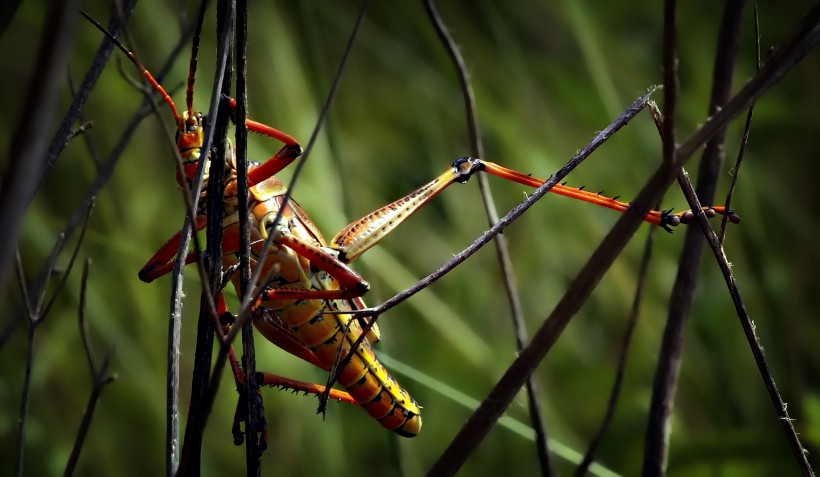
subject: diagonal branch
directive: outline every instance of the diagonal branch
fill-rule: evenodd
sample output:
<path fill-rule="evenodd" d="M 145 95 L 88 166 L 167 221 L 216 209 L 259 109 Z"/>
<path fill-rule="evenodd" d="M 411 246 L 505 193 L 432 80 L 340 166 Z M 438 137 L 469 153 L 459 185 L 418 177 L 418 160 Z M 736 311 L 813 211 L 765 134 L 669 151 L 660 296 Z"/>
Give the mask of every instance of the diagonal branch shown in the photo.
<path fill-rule="evenodd" d="M 556 307 L 533 337 L 529 345 L 523 349 L 488 395 L 431 469 L 429 475 L 453 475 L 475 449 L 510 403 L 517 392 L 557 339 L 637 228 L 641 219 L 666 188 L 672 183 L 681 167 L 701 146 L 780 79 L 820 41 L 820 4 L 817 4 L 798 25 L 793 38 L 782 47 L 751 81 L 717 113 L 710 118 L 679 148 L 673 164 L 662 164 L 645 185 L 625 215 L 620 218 L 573 281 Z M 551 180 L 535 192 L 534 196 L 555 183 Z"/>
<path fill-rule="evenodd" d="M 426 0 L 424 3 L 427 14 L 437 33 L 455 68 L 464 99 L 466 121 L 472 157 L 486 159 L 478 123 L 474 94 L 465 63 L 452 37 L 440 17 L 432 0 Z M 494 236 L 495 247 L 505 291 L 510 308 L 517 349 L 522 349 L 527 339 L 527 334 L 507 241 L 502 234 Z M 548 440 L 540 407 L 538 403 L 536 385 L 530 377 L 526 384 L 527 399 L 531 424 L 535 432 L 536 453 L 538 457 L 542 475 L 548 476 L 552 474 L 548 449 Z M 499 219 L 490 187 L 486 174 L 479 174 L 477 178 L 489 226 L 495 225 Z"/>
<path fill-rule="evenodd" d="M 664 331 L 655 374 L 645 441 L 643 475 L 663 475 L 666 467 L 671 417 L 681 362 L 685 330 L 697 285 L 703 247 L 703 242 L 697 229 L 693 227 L 687 229 L 677 275 L 669 305 L 669 313 Z M 741 29 L 740 24 L 744 0 L 726 0 L 714 64 L 713 85 L 707 116 L 714 114 L 729 98 Z M 700 165 L 698 194 L 705 203 L 713 203 L 719 173 L 723 162 L 723 146 L 725 139 L 725 125 L 707 142 Z M 674 133 L 668 133 L 673 126 L 675 106 L 667 103 L 663 124 L 664 160 L 670 161 L 674 152 Z M 664 63 L 667 67 L 677 62 L 676 48 L 672 46 L 664 50 Z M 666 35 L 675 28 L 674 19 L 671 24 L 665 24 Z M 667 3 L 667 12 L 675 10 L 674 1 Z M 670 76 L 668 71 L 666 80 L 675 81 L 676 72 Z"/>

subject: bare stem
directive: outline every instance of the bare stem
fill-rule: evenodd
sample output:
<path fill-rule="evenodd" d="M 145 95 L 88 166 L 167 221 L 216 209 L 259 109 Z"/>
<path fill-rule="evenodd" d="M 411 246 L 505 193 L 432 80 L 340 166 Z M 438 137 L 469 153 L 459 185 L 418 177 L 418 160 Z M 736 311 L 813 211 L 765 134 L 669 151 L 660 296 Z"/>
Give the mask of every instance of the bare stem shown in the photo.
<path fill-rule="evenodd" d="M 78 321 L 80 334 L 87 359 L 91 376 L 92 388 L 75 441 L 64 471 L 64 476 L 72 476 L 91 423 L 96 405 L 105 386 L 115 380 L 116 376 L 108 374 L 108 369 L 113 353 L 113 345 L 106 355 L 100 367 L 96 367 L 91 344 L 89 338 L 85 319 L 86 297 L 90 260 L 87 260 L 84 264 L 80 288 L 80 302 L 78 308 Z"/>
<path fill-rule="evenodd" d="M 433 0 L 425 0 L 424 5 L 428 16 L 456 70 L 457 76 L 462 93 L 465 109 L 465 115 L 472 157 L 486 159 L 477 118 L 475 97 L 464 60 L 456 44 L 438 13 Z M 499 234 L 494 237 L 495 248 L 506 295 L 510 308 L 517 350 L 522 349 L 527 339 L 527 333 L 508 245 L 505 237 Z M 528 378 L 526 385 L 527 399 L 531 425 L 535 432 L 536 453 L 538 457 L 542 476 L 552 476 L 548 446 L 548 440 L 540 407 L 538 403 L 536 386 L 532 378 Z M 486 174 L 479 174 L 477 178 L 489 227 L 495 226 L 499 219 L 494 200 Z"/>
<path fill-rule="evenodd" d="M 551 347 L 636 229 L 644 215 L 671 183 L 690 156 L 742 111 L 778 81 L 820 41 L 820 4 L 816 4 L 798 26 L 792 38 L 784 45 L 749 83 L 718 112 L 712 116 L 691 136 L 682 144 L 672 164 L 662 164 L 648 181 L 628 210 L 618 221 L 573 281 L 553 311 L 478 408 L 431 469 L 429 475 L 453 475 L 475 449 L 512 400 L 517 392 Z M 537 190 L 536 194 L 556 183 L 551 179 Z M 498 223 L 504 225 L 506 217 Z"/>
<path fill-rule="evenodd" d="M 667 460 L 670 423 L 680 368 L 685 330 L 698 281 L 703 243 L 697 230 L 693 227 L 687 229 L 684 248 L 679 261 L 679 268 L 669 305 L 669 311 L 655 374 L 645 441 L 643 472 L 645 476 L 659 476 L 664 474 Z M 711 116 L 729 99 L 740 34 L 740 20 L 742 16 L 743 0 L 728 0 L 725 5 L 714 65 L 712 94 L 707 115 Z M 705 203 L 712 203 L 723 159 L 723 145 L 725 138 L 725 124 L 707 141 L 700 165 L 699 181 L 699 194 Z M 675 108 L 666 104 L 663 126 L 664 156 L 665 161 L 672 161 L 675 153 L 674 134 L 669 132 L 673 126 Z M 675 2 L 669 0 L 666 5 L 667 16 L 672 15 L 673 20 L 665 25 L 665 39 L 675 29 L 674 16 Z M 664 50 L 664 65 L 677 63 L 677 48 L 671 47 Z M 667 79 L 676 83 L 675 75 L 667 75 Z M 695 214 L 703 215 L 699 209 Z"/>

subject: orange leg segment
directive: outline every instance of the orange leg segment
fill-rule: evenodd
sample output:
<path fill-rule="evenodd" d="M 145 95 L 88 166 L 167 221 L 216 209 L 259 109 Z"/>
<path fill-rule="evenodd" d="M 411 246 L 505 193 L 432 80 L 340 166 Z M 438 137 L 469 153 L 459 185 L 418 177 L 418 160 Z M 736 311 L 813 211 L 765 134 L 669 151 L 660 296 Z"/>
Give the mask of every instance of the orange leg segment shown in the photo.
<path fill-rule="evenodd" d="M 621 201 L 578 188 L 569 187 L 563 184 L 557 184 L 549 191 L 557 194 L 591 203 L 623 213 L 627 210 L 629 203 Z M 518 183 L 536 188 L 544 184 L 545 180 L 526 175 L 491 162 L 480 161 L 483 170 L 493 175 Z M 669 211 L 660 211 L 652 210 L 647 213 L 643 220 L 654 225 L 661 226 L 668 230 L 670 226 L 674 227 L 680 223 L 689 224 L 694 216 L 691 211 L 683 211 L 673 214 Z M 721 206 L 702 207 L 710 219 L 717 213 L 724 214 L 728 212 Z M 729 219 L 734 223 L 739 223 L 740 218 L 729 209 Z"/>
<path fill-rule="evenodd" d="M 148 283 L 170 272 L 173 268 L 174 264 L 173 260 L 180 243 L 181 235 L 181 231 L 177 231 L 171 238 L 169 238 L 141 269 L 138 275 L 141 280 Z M 203 229 L 206 225 L 206 220 L 205 216 L 198 216 L 195 230 L 198 231 Z M 186 256 L 185 265 L 196 262 L 197 257 L 195 252 L 191 252 Z"/>
<path fill-rule="evenodd" d="M 289 135 L 272 127 L 256 121 L 248 119 L 245 123 L 248 129 L 253 132 L 261 134 L 280 141 L 285 144 L 277 153 L 259 166 L 248 172 L 248 187 L 252 187 L 265 180 L 271 177 L 289 165 L 302 154 L 302 149 L 297 140 Z M 230 99 L 229 101 L 232 112 L 237 108 L 235 99 Z"/>
<path fill-rule="evenodd" d="M 339 260 L 346 263 L 351 262 L 382 239 L 421 207 L 453 183 L 465 183 L 475 172 L 483 171 L 501 178 L 532 187 L 540 187 L 546 181 L 479 159 L 462 157 L 435 179 L 402 198 L 367 215 L 343 228 L 333 239 L 330 246 L 339 251 Z M 580 189 L 558 184 L 552 188 L 551 192 L 612 209 L 624 213 L 630 204 Z M 670 227 L 692 222 L 694 215 L 690 210 L 672 214 L 671 210 L 661 211 L 652 210 L 644 217 L 645 221 L 671 231 Z M 741 219 L 733 212 L 722 207 L 703 207 L 704 212 L 711 217 L 716 213 L 727 214 L 733 223 L 738 223 Z"/>

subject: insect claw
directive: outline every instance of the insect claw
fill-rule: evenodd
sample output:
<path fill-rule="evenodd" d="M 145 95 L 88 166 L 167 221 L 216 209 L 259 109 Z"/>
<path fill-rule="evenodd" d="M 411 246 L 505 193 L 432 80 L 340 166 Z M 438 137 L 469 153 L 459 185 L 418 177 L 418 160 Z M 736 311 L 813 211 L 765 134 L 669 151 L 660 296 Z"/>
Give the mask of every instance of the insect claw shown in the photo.
<path fill-rule="evenodd" d="M 673 209 L 670 208 L 662 211 L 661 214 L 660 226 L 669 233 L 674 233 L 672 228 L 677 226 L 682 222 L 679 216 L 671 213 Z"/>

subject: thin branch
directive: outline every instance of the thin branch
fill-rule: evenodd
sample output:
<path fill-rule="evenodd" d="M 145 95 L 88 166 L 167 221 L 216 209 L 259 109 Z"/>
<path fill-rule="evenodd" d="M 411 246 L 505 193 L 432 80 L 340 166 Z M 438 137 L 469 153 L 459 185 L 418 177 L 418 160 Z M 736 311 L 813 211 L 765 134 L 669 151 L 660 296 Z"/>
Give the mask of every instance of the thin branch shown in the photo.
<path fill-rule="evenodd" d="M 338 67 L 332 84 L 319 115 L 317 122 L 300 158 L 297 162 L 282 203 L 286 203 L 291 200 L 295 184 L 313 147 L 340 85 L 342 74 L 347 64 L 352 49 L 361 27 L 366 10 L 369 4 L 369 0 L 363 0 L 355 22 Z M 242 326 L 250 320 L 251 304 L 258 299 L 263 290 L 260 286 L 257 294 L 253 294 L 253 290 L 256 289 L 263 267 L 257 267 L 252 276 L 249 288 L 242 300 L 242 305 L 235 324 L 227 338 L 227 342 L 231 342 L 238 332 L 236 329 Z M 262 253 L 257 259 L 261 264 L 267 256 L 274 234 L 270 234 L 262 246 Z M 284 208 L 280 208 L 268 229 L 276 228 L 281 218 Z M 267 278 L 261 283 L 266 283 Z"/>
<path fill-rule="evenodd" d="M 53 291 L 49 299 L 44 301 L 48 290 L 48 278 L 38 293 L 37 302 L 32 305 L 31 296 L 26 287 L 21 258 L 18 250 L 16 255 L 18 284 L 23 300 L 23 305 L 27 318 L 27 340 L 28 348 L 26 360 L 24 383 L 18 420 L 18 449 L 16 465 L 17 475 L 22 475 L 26 419 L 30 394 L 30 382 L 33 365 L 36 330 L 45 320 L 50 313 L 51 308 L 66 282 L 85 236 L 93 206 L 93 199 L 86 212 L 85 220 L 79 237 L 70 257 L 69 262 L 61 277 L 60 281 Z M 50 278 L 54 273 L 57 259 L 62 250 L 65 243 L 65 235 L 61 233 L 57 238 L 45 265 L 46 277 Z"/>
<path fill-rule="evenodd" d="M 285 201 L 289 201 L 292 194 L 292 190 L 296 177 L 313 145 L 324 122 L 337 91 L 350 54 L 363 22 L 366 11 L 370 0 L 363 0 L 361 4 L 353 27 L 323 107 L 301 159 L 297 164 L 296 169 L 286 192 Z M 329 399 L 331 388 L 338 379 L 338 375 L 347 365 L 355 353 L 350 354 L 340 361 L 342 346 L 337 349 L 337 355 L 333 365 L 329 371 L 324 393 L 319 396 L 319 404 L 316 413 L 324 413 Z M 264 291 L 264 287 L 260 287 L 252 296 L 252 301 L 244 301 L 238 321 L 242 320 L 246 306 L 258 299 Z M 373 325 L 367 324 L 361 334 L 351 347 L 354 351 L 360 346 L 365 335 L 369 333 Z M 271 234 L 264 243 L 261 256 L 257 261 L 262 262 L 266 257 L 273 238 Z M 250 285 L 255 288 L 262 267 L 258 267 L 252 277 Z M 283 209 L 279 209 L 269 229 L 275 228 L 280 220 Z M 276 270 L 272 267 L 261 283 L 268 283 Z M 350 324 L 348 323 L 341 336 L 347 335 Z M 251 296 L 249 289 L 243 297 Z"/>
<path fill-rule="evenodd" d="M 20 255 L 19 248 L 16 252 L 16 268 L 15 268 L 18 287 L 23 303 L 23 307 L 28 323 L 31 323 L 35 321 L 34 309 L 31 303 L 31 299 L 26 286 L 25 276 L 22 264 L 22 259 Z M 60 241 L 59 236 L 57 241 Z"/>
<path fill-rule="evenodd" d="M 472 157 L 486 159 L 478 123 L 475 98 L 465 63 L 461 54 L 446 26 L 441 19 L 432 0 L 425 0 L 424 5 L 428 16 L 455 69 L 464 101 L 467 128 Z M 494 239 L 497 258 L 500 268 L 505 291 L 510 308 L 517 350 L 521 350 L 527 340 L 527 333 L 507 241 L 503 235 L 496 235 Z M 540 407 L 538 402 L 536 386 L 532 378 L 528 378 L 526 385 L 527 400 L 531 425 L 535 432 L 535 444 L 542 475 L 547 476 L 552 475 L 548 446 L 548 440 Z M 479 174 L 477 178 L 489 227 L 496 224 L 499 220 L 494 200 L 486 174 Z"/>
<path fill-rule="evenodd" d="M 81 228 L 79 237 L 76 243 L 65 269 L 62 273 L 61 279 L 42 311 L 38 313 L 38 325 L 49 315 L 52 307 L 59 293 L 65 285 L 69 275 L 72 269 L 79 251 L 80 247 L 84 241 L 85 235 L 88 228 L 95 203 L 95 199 L 93 196 L 86 210 L 86 214 Z M 60 245 L 59 249 L 62 249 L 62 239 L 65 235 L 61 234 L 58 242 Z M 43 287 L 43 297 L 45 294 L 46 287 Z M 59 248 L 55 245 L 55 251 Z M 49 268 L 53 268 L 53 262 Z M 40 307 L 40 303 L 38 303 L 38 310 Z"/>
<path fill-rule="evenodd" d="M 89 134 L 84 134 L 83 136 L 85 144 L 96 170 L 98 170 L 101 165 L 100 160 Z M 72 131 L 66 141 L 66 146 L 76 135 L 84 132 L 84 131 L 93 127 L 93 122 L 86 121 L 81 111 L 77 119 L 83 123 L 80 127 Z M 66 75 L 72 97 L 77 97 L 77 90 L 69 67 L 66 72 Z"/>
<path fill-rule="evenodd" d="M 217 124 L 226 120 L 227 116 L 220 116 L 219 112 L 227 103 L 222 91 L 230 51 L 230 33 L 233 21 L 233 9 L 226 5 L 227 11 L 223 12 L 223 8 L 218 8 L 218 31 L 217 60 L 208 117 L 217 119 L 206 123 L 205 138 L 199 157 L 207 157 L 214 142 Z M 200 436 L 204 431 L 220 381 L 227 354 L 227 348 L 225 344 L 225 338 L 221 338 L 222 343 L 211 376 L 208 380 L 208 389 L 202 402 L 201 412 L 197 413 L 198 419 L 194 422 L 189 422 L 188 426 L 196 426 L 195 433 Z M 200 191 L 202 187 L 205 161 L 201 159 L 198 163 L 196 178 L 194 182 L 192 197 L 194 205 L 198 203 Z M 189 462 L 189 445 L 199 445 L 186 441 L 182 450 L 183 456 L 179 471 L 179 475 L 187 475 Z M 184 254 L 182 246 L 175 262 L 180 267 L 184 266 Z M 213 326 L 221 337 L 221 328 L 216 321 Z M 180 300 L 179 305 L 181 308 L 181 287 L 178 296 Z M 212 319 L 219 320 L 214 311 Z M 224 168 L 224 156 L 223 161 L 219 166 Z M 182 236 L 190 235 L 190 227 L 187 233 Z M 190 224 L 186 218 L 186 226 Z M 205 279 L 202 284 L 209 283 Z M 210 305 L 214 303 L 211 297 Z"/>
<path fill-rule="evenodd" d="M 66 144 L 65 139 L 76 121 L 80 117 L 83 108 L 89 96 L 104 68 L 113 50 L 114 45 L 103 37 L 92 62 L 68 111 L 61 122 L 46 153 L 39 179 L 41 184 L 46 174 L 56 161 Z M 116 36 L 128 21 L 135 5 L 137 0 L 126 0 L 118 11 L 113 11 L 107 30 Z M 71 18 L 76 18 L 77 5 L 67 10 Z M 50 36 L 54 33 L 46 30 Z"/>
<path fill-rule="evenodd" d="M 151 113 L 150 102 L 146 100 L 135 112 L 123 128 L 122 133 L 103 165 L 97 168 L 97 176 L 89 187 L 83 200 L 69 219 L 62 233 L 67 238 L 71 237 L 75 228 L 79 225 L 85 216 L 87 210 L 94 198 L 109 180 L 118 161 L 128 144 L 139 123 Z M 158 81 L 167 73 L 193 32 L 193 24 L 182 36 L 166 60 L 159 74 L 155 76 Z M 23 313 L 17 312 L 0 333 L 0 349 L 23 320 Z M 38 273 L 33 282 L 31 290 L 39 290 L 43 288 L 48 277 L 48 271 L 45 265 Z"/>
<path fill-rule="evenodd" d="M 630 105 L 627 110 L 601 131 L 560 170 L 546 181 L 521 203 L 510 211 L 492 227 L 478 238 L 469 246 L 438 269 L 403 291 L 374 308 L 350 311 L 346 313 L 373 317 L 363 328 L 362 334 L 353 345 L 354 349 L 360 345 L 367 334 L 382 314 L 414 295 L 448 273 L 467 259 L 488 243 L 541 198 L 545 195 L 612 135 L 625 125 L 650 102 L 649 98 L 658 88 L 653 86 L 648 92 Z M 340 367 L 344 367 L 351 357 L 347 357 Z M 650 208 L 646 207 L 641 219 Z M 465 431 L 463 427 L 459 435 Z"/>
<path fill-rule="evenodd" d="M 66 139 L 66 145 L 75 138 L 81 135 L 88 139 L 88 135 L 84 133 L 93 127 L 93 122 L 85 122 L 76 128 L 75 128 L 70 131 L 68 136 Z"/>
<path fill-rule="evenodd" d="M 22 261 L 18 250 L 16 254 L 16 268 L 17 280 L 27 318 L 27 348 L 25 372 L 20 407 L 18 417 L 17 445 L 14 475 L 23 476 L 23 465 L 25 433 L 25 424 L 28 408 L 31 372 L 31 366 L 33 359 L 33 349 L 36 317 L 25 282 L 25 275 L 23 270 Z"/>
<path fill-rule="evenodd" d="M 676 0 L 666 0 L 664 11 L 663 57 L 664 77 L 664 114 L 667 119 L 664 123 L 661 131 L 663 158 L 664 162 L 672 162 L 674 158 L 675 142 L 675 130 L 678 90 L 679 83 L 678 78 L 677 37 L 676 12 Z"/>
<path fill-rule="evenodd" d="M 656 228 L 652 227 L 648 229 L 643 255 L 639 266 L 638 281 L 630 312 L 626 329 L 622 341 L 618 358 L 616 375 L 608 401 L 606 411 L 597 431 L 592 439 L 582 460 L 573 476 L 580 477 L 586 475 L 589 467 L 593 462 L 595 453 L 607 430 L 616 410 L 624 377 L 629 351 L 640 313 L 640 307 L 648 274 L 648 266 L 651 258 Z M 660 210 L 660 204 L 656 202 L 655 209 Z"/>
<path fill-rule="evenodd" d="M 23 477 L 23 463 L 25 444 L 25 434 L 26 422 L 30 393 L 31 376 L 33 364 L 36 327 L 31 320 L 27 329 L 27 348 L 24 379 L 18 418 L 17 447 L 14 476 Z"/>
<path fill-rule="evenodd" d="M 745 335 L 779 421 L 783 427 L 788 442 L 802 475 L 806 477 L 815 476 L 807 458 L 808 452 L 800 441 L 793 424 L 793 419 L 789 416 L 786 403 L 782 399 L 772 375 L 768 367 L 760 340 L 756 333 L 755 326 L 746 310 L 729 263 L 722 246 L 719 240 L 704 214 L 699 212 L 696 216 L 702 233 L 711 248 L 725 280 Z M 680 181 L 683 192 L 690 206 L 696 207 L 700 202 L 686 174 L 682 174 Z"/>
<path fill-rule="evenodd" d="M 222 339 L 223 331 L 218 320 L 214 299 L 222 288 L 221 262 L 219 258 L 209 260 L 206 266 L 197 232 L 192 236 L 201 282 L 200 300 L 190 398 L 181 459 L 177 475 L 200 475 L 201 455 L 204 427 L 202 423 L 208 412 L 205 401 L 209 384 L 215 333 Z M 200 162 L 204 162 L 201 153 L 211 154 L 207 197 L 222 197 L 224 189 L 225 137 L 227 130 L 227 113 L 224 101 L 213 125 L 221 130 L 217 135 L 217 144 L 211 152 L 200 150 Z M 205 257 L 222 257 L 221 222 L 209 218 L 222 216 L 222 200 L 210 200 L 205 205 L 209 219 L 206 223 L 207 246 Z M 208 2 L 203 0 L 200 4 L 189 62 L 188 85 L 186 89 L 186 107 L 193 104 L 199 40 Z M 182 181 L 189 223 L 195 223 L 199 211 L 194 209 L 193 195 L 187 181 Z M 180 151 L 174 146 L 173 152 L 181 178 L 185 175 Z M 225 81 L 221 95 L 229 90 L 229 83 Z M 224 24 L 219 18 L 217 24 Z"/>
<path fill-rule="evenodd" d="M 97 404 L 104 387 L 115 380 L 117 376 L 108 374 L 108 369 L 113 353 L 113 345 L 106 355 L 99 368 L 95 367 L 92 348 L 89 339 L 85 320 L 86 294 L 90 263 L 88 259 L 84 265 L 81 281 L 80 292 L 80 302 L 78 308 L 78 322 L 83 345 L 89 365 L 92 383 L 92 390 L 70 455 L 64 471 L 64 476 L 73 475 L 83 445 Z"/>
<path fill-rule="evenodd" d="M 711 117 L 679 148 L 673 165 L 662 164 L 648 181 L 628 210 L 618 221 L 573 281 L 556 307 L 529 343 L 521 352 L 429 472 L 430 475 L 453 475 L 475 449 L 512 400 L 517 392 L 560 335 L 563 330 L 636 229 L 644 215 L 676 177 L 679 170 L 691 155 L 750 104 L 776 83 L 820 41 L 820 4 L 816 4 L 799 24 L 793 37 L 772 58 L 750 82 L 717 113 Z M 551 179 L 537 190 L 533 196 L 557 182 Z M 499 225 L 505 224 L 506 217 L 501 219 Z M 516 214 L 523 204 L 513 210 Z"/>
<path fill-rule="evenodd" d="M 748 110 L 742 138 L 736 161 L 731 174 L 732 177 L 724 204 L 726 210 L 730 210 L 731 201 L 738 178 L 740 169 L 747 144 L 750 131 L 754 108 L 754 103 L 752 103 Z M 755 2 L 754 9 L 755 53 L 756 72 L 760 70 L 761 63 L 760 44 L 760 36 L 758 7 Z M 724 214 L 721 223 L 719 238 L 720 243 L 724 244 L 726 228 L 728 220 L 728 214 Z"/>
<path fill-rule="evenodd" d="M 645 441 L 643 475 L 648 476 L 664 475 L 667 462 L 670 423 L 680 368 L 685 330 L 697 285 L 703 247 L 703 242 L 696 228 L 692 227 L 686 231 L 685 244 L 680 258 L 678 272 L 670 301 L 667 322 L 664 332 L 654 379 Z M 729 99 L 741 30 L 740 25 L 744 0 L 726 0 L 714 64 L 713 85 L 707 116 L 713 115 Z M 699 176 L 699 195 L 705 203 L 712 203 L 723 159 L 723 146 L 725 139 L 725 124 L 707 143 L 701 160 Z M 667 134 L 663 136 L 665 160 L 670 162 L 674 154 L 674 135 Z M 676 48 L 665 49 L 665 64 L 674 64 L 677 60 Z M 670 111 L 674 113 L 674 108 L 667 108 L 663 124 L 664 133 L 669 130 L 674 117 L 670 117 Z M 666 10 L 675 9 L 675 1 L 668 1 Z M 665 25 L 666 29 L 674 27 L 674 23 Z M 703 211 L 692 211 L 701 216 Z"/>
<path fill-rule="evenodd" d="M 3 225 L 4 240 L 0 246 L 0 289 L 5 289 L 5 280 L 13 262 L 23 215 L 38 187 L 46 146 L 48 131 L 58 103 L 61 72 L 65 70 L 76 18 L 73 13 L 79 4 L 77 0 L 57 1 L 45 10 L 45 25 L 43 29 L 35 65 L 11 140 L 7 154 L 15 159 L 10 161 L 0 180 L 0 221 Z M 59 138 L 59 142 L 64 145 L 70 126 Z"/>
<path fill-rule="evenodd" d="M 65 237 L 63 234 L 59 234 L 45 263 L 45 268 L 47 271 L 47 279 L 42 289 L 39 291 L 36 303 L 32 307 L 33 313 L 30 317 L 30 322 L 33 324 L 37 324 L 42 320 L 41 313 L 51 278 L 56 274 L 56 261 L 65 244 Z"/>
<path fill-rule="evenodd" d="M 240 260 L 240 283 L 239 296 L 244 296 L 250 288 L 251 273 L 250 264 L 250 231 L 248 225 L 249 216 L 248 203 L 248 166 L 247 147 L 248 131 L 246 123 L 248 102 L 247 91 L 247 45 L 248 23 L 247 0 L 238 0 L 236 4 L 235 48 L 237 85 L 236 89 L 237 101 L 235 138 L 236 136 L 237 191 L 238 197 Z M 242 327 L 244 390 L 247 416 L 246 427 L 246 472 L 249 477 L 261 474 L 261 456 L 266 444 L 264 413 L 261 400 L 257 399 L 260 382 L 257 382 L 253 328 L 253 323 L 249 322 Z"/>
<path fill-rule="evenodd" d="M 376 307 L 366 309 L 347 312 L 353 314 L 378 317 L 430 285 L 448 273 L 467 259 L 488 243 L 547 193 L 598 148 L 612 135 L 624 126 L 647 105 L 650 97 L 659 87 L 652 87 L 642 96 L 634 102 L 617 118 L 601 131 L 562 168 L 542 185 L 534 190 L 528 197 L 499 220 L 497 224 L 493 226 L 467 247 L 439 268 L 425 277 L 415 284 L 392 297 Z"/>
<path fill-rule="evenodd" d="M 166 457 L 166 472 L 168 476 L 176 474 L 187 475 L 189 462 L 190 445 L 199 445 L 186 441 L 182 453 L 182 461 L 180 463 L 178 405 L 179 366 L 179 352 L 182 300 L 182 270 L 185 265 L 185 258 L 190 240 L 193 221 L 186 214 L 172 279 L 171 312 L 169 322 L 168 373 L 168 423 Z M 208 121 L 204 134 L 204 140 L 200 153 L 201 158 L 208 158 L 220 121 L 225 129 L 227 116 L 220 116 L 220 106 L 225 104 L 222 88 L 225 81 L 225 72 L 229 65 L 228 58 L 230 50 L 230 32 L 233 20 L 233 9 L 229 7 L 227 12 L 218 20 L 218 43 L 215 74 L 209 109 L 208 116 L 217 120 Z M 196 434 L 201 434 L 204 430 L 213 402 L 213 397 L 220 381 L 220 376 L 213 375 L 208 381 L 209 388 L 195 422 L 190 422 L 195 428 Z M 209 161 L 198 161 L 194 184 L 191 188 L 191 198 L 193 210 L 198 210 L 199 192 L 202 188 L 205 164 Z M 221 329 L 216 323 L 218 319 L 214 310 L 211 314 L 216 332 L 221 334 Z M 206 291 L 209 280 L 203 280 L 203 291 Z M 197 22 L 195 39 L 201 27 L 201 23 Z M 196 42 L 192 48 L 192 57 L 195 53 Z M 208 302 L 213 305 L 213 296 Z M 224 168 L 224 162 L 217 165 Z M 224 130 L 220 137 L 224 137 Z"/>

